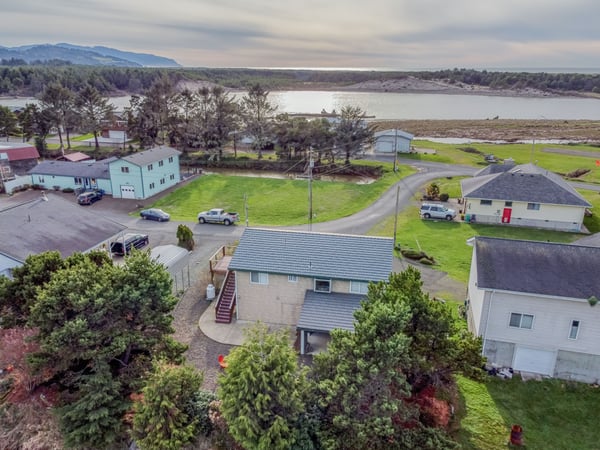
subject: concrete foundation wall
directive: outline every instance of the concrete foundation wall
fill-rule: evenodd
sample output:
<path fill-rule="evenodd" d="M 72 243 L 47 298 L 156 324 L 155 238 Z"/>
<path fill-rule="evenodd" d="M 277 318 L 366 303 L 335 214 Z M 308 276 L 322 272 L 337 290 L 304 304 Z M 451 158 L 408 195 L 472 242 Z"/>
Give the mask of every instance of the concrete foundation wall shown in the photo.
<path fill-rule="evenodd" d="M 557 378 L 572 380 L 589 383 L 596 383 L 600 382 L 600 356 L 568 351 L 559 350 L 558 352 L 554 376 Z"/>
<path fill-rule="evenodd" d="M 503 367 L 512 367 L 515 348 L 515 344 L 506 342 L 486 340 L 484 344 L 484 355 L 488 358 L 488 363 Z"/>

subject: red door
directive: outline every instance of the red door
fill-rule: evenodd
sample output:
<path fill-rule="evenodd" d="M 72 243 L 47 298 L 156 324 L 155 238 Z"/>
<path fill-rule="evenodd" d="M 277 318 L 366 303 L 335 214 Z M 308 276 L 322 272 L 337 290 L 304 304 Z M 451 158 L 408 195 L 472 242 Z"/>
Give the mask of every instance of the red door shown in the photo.
<path fill-rule="evenodd" d="M 502 218 L 502 223 L 510 223 L 512 209 L 510 208 L 504 208 Z"/>

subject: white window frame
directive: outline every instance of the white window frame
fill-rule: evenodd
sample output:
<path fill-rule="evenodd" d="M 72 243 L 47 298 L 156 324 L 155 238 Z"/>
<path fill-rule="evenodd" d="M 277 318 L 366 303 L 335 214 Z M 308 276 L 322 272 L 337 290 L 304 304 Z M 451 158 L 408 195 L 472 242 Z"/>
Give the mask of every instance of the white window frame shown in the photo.
<path fill-rule="evenodd" d="M 125 166 L 121 166 L 121 172 L 124 173 L 129 173 L 129 167 Z"/>
<path fill-rule="evenodd" d="M 581 320 L 576 319 L 572 319 L 570 323 L 570 325 L 568 337 L 569 340 L 577 340 L 581 326 Z M 574 329 L 575 330 L 575 334 L 574 338 L 572 335 Z M 577 322 L 577 325 L 575 325 L 575 322 Z"/>
<path fill-rule="evenodd" d="M 351 280 L 350 283 L 350 290 L 349 288 L 350 293 L 357 294 L 367 294 L 368 292 L 368 282 L 355 280 Z"/>
<path fill-rule="evenodd" d="M 297 275 L 290 275 L 292 274 L 288 275 L 288 282 L 292 283 L 296 283 L 298 282 L 298 278 Z"/>
<path fill-rule="evenodd" d="M 164 165 L 164 161 L 162 160 L 161 160 L 158 162 L 158 166 L 161 167 Z"/>
<path fill-rule="evenodd" d="M 315 278 L 314 281 L 313 290 L 316 292 L 327 293 L 331 293 L 331 287 L 332 283 L 331 279 Z M 325 282 L 329 285 L 327 290 L 321 289 L 317 289 L 317 285 L 318 283 L 322 283 Z"/>
<path fill-rule="evenodd" d="M 480 201 L 480 205 L 483 206 L 491 206 L 493 202 L 492 200 L 488 199 L 481 199 Z"/>
<path fill-rule="evenodd" d="M 533 329 L 534 319 L 534 315 L 532 314 L 520 313 L 515 312 L 511 312 L 509 318 L 509 327 L 512 328 L 525 329 L 529 330 Z M 528 327 L 523 326 L 523 320 L 524 316 L 531 317 L 531 325 L 532 326 Z M 513 315 L 517 315 L 521 317 L 519 317 L 519 322 L 518 326 L 512 325 L 511 324 Z"/>
<path fill-rule="evenodd" d="M 255 284 L 268 285 L 268 273 L 251 271 L 253 272 L 250 272 L 250 283 Z"/>
<path fill-rule="evenodd" d="M 528 203 L 527 204 L 527 210 L 539 211 L 541 209 L 541 205 L 540 203 L 530 202 Z"/>
<path fill-rule="evenodd" d="M 152 171 L 153 169 L 153 165 L 152 163 L 147 165 L 147 169 L 148 171 Z"/>

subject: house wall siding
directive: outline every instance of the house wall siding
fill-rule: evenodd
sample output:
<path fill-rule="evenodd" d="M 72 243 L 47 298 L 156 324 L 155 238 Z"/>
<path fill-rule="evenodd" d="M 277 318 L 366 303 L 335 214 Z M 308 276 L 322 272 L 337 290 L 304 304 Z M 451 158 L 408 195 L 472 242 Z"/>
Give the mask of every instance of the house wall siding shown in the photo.
<path fill-rule="evenodd" d="M 375 152 L 394 153 L 394 147 L 396 147 L 397 152 L 405 153 L 409 153 L 412 141 L 404 137 L 398 136 L 395 144 L 395 137 L 392 133 L 391 135 L 385 135 L 378 138 L 375 143 Z"/>
<path fill-rule="evenodd" d="M 288 282 L 288 275 L 268 274 L 268 284 L 264 285 L 250 282 L 250 272 L 236 271 L 237 295 L 237 316 L 239 320 L 260 321 L 269 323 L 295 326 L 298 322 L 306 291 L 314 289 L 314 278 L 298 277 L 296 282 Z M 349 281 L 332 280 L 332 292 L 349 292 Z"/>
<path fill-rule="evenodd" d="M 40 185 L 45 189 L 52 190 L 56 185 L 61 190 L 67 188 L 75 189 L 80 188 L 92 189 L 93 188 L 103 189 L 106 194 L 112 194 L 112 190 L 111 181 L 108 179 L 101 179 L 99 178 L 95 179 L 95 185 L 92 184 L 92 179 L 82 177 L 82 184 L 76 184 L 74 176 L 51 175 L 41 174 L 31 174 L 31 183 L 35 185 Z"/>
<path fill-rule="evenodd" d="M 600 356 L 562 350 L 558 351 L 554 376 L 558 378 L 572 380 L 589 383 L 600 383 Z"/>
<path fill-rule="evenodd" d="M 468 305 L 467 316 L 468 320 L 469 330 L 478 336 L 484 332 L 481 329 L 483 319 L 483 315 L 485 291 L 477 289 L 477 267 L 476 252 L 472 252 L 471 268 L 468 285 L 468 295 L 467 293 Z"/>
<path fill-rule="evenodd" d="M 154 161 L 151 163 L 139 166 L 128 161 L 122 159 L 115 161 L 110 164 L 110 171 L 112 183 L 113 196 L 121 198 L 121 185 L 127 185 L 135 187 L 135 195 L 137 199 L 145 199 L 163 191 L 177 184 L 180 180 L 180 176 L 179 159 L 178 155 L 172 155 L 173 162 L 169 162 L 169 158 Z M 129 173 L 122 172 L 121 167 L 129 167 Z M 150 164 L 153 169 L 147 169 Z M 161 160 L 163 165 L 158 165 Z"/>
<path fill-rule="evenodd" d="M 475 221 L 479 223 L 487 223 L 498 224 L 502 223 L 502 216 L 504 208 L 511 208 L 511 214 L 510 225 L 536 227 L 554 229 L 564 231 L 579 231 L 582 225 L 585 209 L 585 207 L 564 205 L 541 204 L 539 210 L 528 210 L 527 207 L 528 202 L 513 202 L 511 207 L 505 207 L 505 200 L 493 200 L 491 205 L 481 205 L 481 199 L 477 198 L 471 198 L 465 197 L 465 214 L 475 215 Z"/>
<path fill-rule="evenodd" d="M 121 191 L 121 185 L 133 186 L 137 200 L 145 198 L 142 173 L 141 167 L 140 167 L 125 160 L 120 159 L 109 164 L 109 167 L 112 185 L 113 197 L 118 198 L 122 198 Z M 130 172 L 122 172 L 122 167 L 127 167 Z"/>

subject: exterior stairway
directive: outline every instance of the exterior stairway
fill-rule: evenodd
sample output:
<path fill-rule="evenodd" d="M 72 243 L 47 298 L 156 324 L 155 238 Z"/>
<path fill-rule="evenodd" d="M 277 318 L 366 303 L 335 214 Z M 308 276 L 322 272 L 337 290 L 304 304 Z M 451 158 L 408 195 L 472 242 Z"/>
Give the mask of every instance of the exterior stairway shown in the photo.
<path fill-rule="evenodd" d="M 216 317 L 215 321 L 218 323 L 231 323 L 233 314 L 235 307 L 236 293 L 235 272 L 229 271 L 227 274 L 215 308 L 216 313 Z"/>

